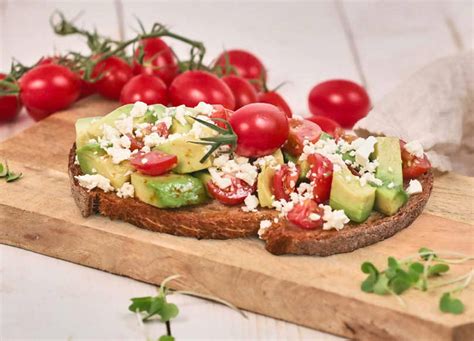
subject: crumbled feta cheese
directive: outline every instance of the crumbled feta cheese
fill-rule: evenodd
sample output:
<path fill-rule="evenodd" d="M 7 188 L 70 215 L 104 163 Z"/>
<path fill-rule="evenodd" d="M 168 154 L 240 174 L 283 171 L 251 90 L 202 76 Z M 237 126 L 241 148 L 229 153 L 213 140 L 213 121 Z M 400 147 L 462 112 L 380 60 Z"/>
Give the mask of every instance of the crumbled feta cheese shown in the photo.
<path fill-rule="evenodd" d="M 142 164 L 146 164 L 148 161 L 148 159 L 146 158 L 142 158 L 141 162 Z"/>
<path fill-rule="evenodd" d="M 409 185 L 406 190 L 407 194 L 410 195 L 421 193 L 423 191 L 421 183 L 418 180 L 414 179 L 415 180 L 410 180 Z"/>
<path fill-rule="evenodd" d="M 325 205 L 319 205 L 319 207 L 323 208 L 324 213 L 323 216 L 323 220 L 325 221 L 323 225 L 323 230 L 328 230 L 333 229 L 340 230 L 344 228 L 345 224 L 349 223 L 350 219 L 346 215 L 343 210 L 332 210 L 331 206 Z"/>
<path fill-rule="evenodd" d="M 262 237 L 268 228 L 271 227 L 272 223 L 270 220 L 263 220 L 261 221 L 260 222 L 260 227 L 258 232 L 259 238 L 263 238 Z"/>
<path fill-rule="evenodd" d="M 93 169 L 92 167 L 91 172 L 95 174 L 96 172 L 97 174 L 97 171 L 94 167 Z"/>
<path fill-rule="evenodd" d="M 88 174 L 76 176 L 75 177 L 78 181 L 80 186 L 85 188 L 90 191 L 91 190 L 97 187 L 101 189 L 105 192 L 114 191 L 114 189 L 111 185 L 109 179 L 101 175 L 97 174 L 92 175 Z"/>
<path fill-rule="evenodd" d="M 245 206 L 241 207 L 244 212 L 257 212 L 257 208 L 259 204 L 259 202 L 258 198 L 254 195 L 249 195 L 245 198 L 244 202 Z"/>
<path fill-rule="evenodd" d="M 406 151 L 408 151 L 410 154 L 415 156 L 419 158 L 423 158 L 424 154 L 424 150 L 422 144 L 417 140 L 415 140 L 408 143 L 406 143 L 404 147 Z"/>
<path fill-rule="evenodd" d="M 186 113 L 187 115 L 187 111 L 185 105 L 181 105 L 175 108 L 175 117 L 181 125 L 185 125 L 187 124 L 187 120 L 185 118 Z"/>
<path fill-rule="evenodd" d="M 358 147 L 355 148 L 355 160 L 361 167 L 366 168 L 370 162 L 369 158 L 370 154 L 374 152 L 374 147 L 377 141 L 376 137 L 370 136 L 366 139 L 359 138 L 352 142 L 353 145 L 356 141 L 358 143 L 354 144 Z"/>
<path fill-rule="evenodd" d="M 381 186 L 383 185 L 383 181 L 379 179 L 376 178 L 373 173 L 363 173 L 359 179 L 359 181 L 361 186 L 365 186 L 368 182 L 369 183 L 375 186 Z"/>
<path fill-rule="evenodd" d="M 274 166 L 278 164 L 275 157 L 272 155 L 268 155 L 256 159 L 253 164 L 257 166 L 262 169 L 264 167 L 268 165 L 269 166 Z"/>
<path fill-rule="evenodd" d="M 395 187 L 395 183 L 394 182 L 390 182 L 387 186 L 387 188 L 391 189 Z"/>
<path fill-rule="evenodd" d="M 133 130 L 133 118 L 130 116 L 129 116 L 125 118 L 124 119 L 115 121 L 115 126 L 120 133 L 124 135 L 127 134 L 131 134 Z"/>
<path fill-rule="evenodd" d="M 322 217 L 319 214 L 315 213 L 310 213 L 309 218 L 312 221 L 316 221 L 320 219 Z"/>
<path fill-rule="evenodd" d="M 121 135 L 120 142 L 119 141 L 120 145 L 121 146 L 128 149 L 131 145 L 131 141 L 129 137 L 124 135 L 122 137 Z"/>
<path fill-rule="evenodd" d="M 153 132 L 150 134 L 145 136 L 143 140 L 144 144 L 149 147 L 152 148 L 164 142 L 166 139 L 155 132 Z"/>
<path fill-rule="evenodd" d="M 112 156 L 112 161 L 114 164 L 118 164 L 125 160 L 129 160 L 131 155 L 131 151 L 128 149 L 126 149 L 118 147 L 110 147 L 105 149 L 108 155 Z"/>
<path fill-rule="evenodd" d="M 74 165 L 79 165 L 79 162 L 78 157 L 79 156 L 75 155 Z"/>
<path fill-rule="evenodd" d="M 208 116 L 209 116 L 215 111 L 213 106 L 204 102 L 200 102 L 193 108 L 195 109 L 199 112 Z"/>
<path fill-rule="evenodd" d="M 258 171 L 256 166 L 252 165 L 247 158 L 238 157 L 235 159 L 225 159 L 229 156 L 222 156 L 222 155 L 215 159 L 218 161 L 213 165 L 220 169 L 220 171 L 214 170 L 219 173 L 232 175 L 244 181 L 250 185 L 254 185 L 258 175 Z"/>
<path fill-rule="evenodd" d="M 165 123 L 166 127 L 169 129 L 171 127 L 172 123 L 172 117 L 168 116 L 166 117 L 165 117 L 157 121 L 155 124 L 161 123 Z"/>
<path fill-rule="evenodd" d="M 118 189 L 117 194 L 118 197 L 123 198 L 134 197 L 134 189 L 133 185 L 130 182 L 126 182 Z"/>
<path fill-rule="evenodd" d="M 139 101 L 137 101 L 132 108 L 130 115 L 132 118 L 135 117 L 140 117 L 144 115 L 147 111 L 148 110 L 148 106 L 146 103 Z"/>
<path fill-rule="evenodd" d="M 212 180 L 219 188 L 224 189 L 225 189 L 233 184 L 230 178 L 222 177 L 215 167 L 210 167 L 208 170 L 211 176 Z"/>
<path fill-rule="evenodd" d="M 273 221 L 275 224 L 279 223 L 279 218 L 275 217 L 273 220 Z"/>
<path fill-rule="evenodd" d="M 229 161 L 230 157 L 230 155 L 226 153 L 227 154 L 223 154 L 217 157 L 213 160 L 213 165 L 218 168 L 220 168 L 224 167 L 227 162 Z"/>

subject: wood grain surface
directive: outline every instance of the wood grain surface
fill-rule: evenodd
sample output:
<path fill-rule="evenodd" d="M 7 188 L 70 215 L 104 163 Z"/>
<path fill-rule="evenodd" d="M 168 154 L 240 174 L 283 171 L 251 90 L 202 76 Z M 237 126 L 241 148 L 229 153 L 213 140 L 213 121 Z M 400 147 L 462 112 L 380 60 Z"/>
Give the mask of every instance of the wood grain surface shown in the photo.
<path fill-rule="evenodd" d="M 435 249 L 446 249 L 473 254 L 472 220 L 472 179 L 454 174 L 446 174 L 436 179 L 433 194 L 425 213 L 411 226 L 388 240 L 354 252 L 325 258 L 289 256 L 277 257 L 266 252 L 261 241 L 252 238 L 228 241 L 198 240 L 148 232 L 122 222 L 114 222 L 102 217 L 82 218 L 71 197 L 67 173 L 67 152 L 75 136 L 73 126 L 77 117 L 94 116 L 110 111 L 117 104 L 90 97 L 66 112 L 56 114 L 14 137 L 0 144 L 0 157 L 8 159 L 12 168 L 25 174 L 24 178 L 13 183 L 0 182 L 0 242 L 147 282 L 157 284 L 166 276 L 177 273 L 183 276 L 176 284 L 176 288 L 185 288 L 222 297 L 245 309 L 343 336 L 367 339 L 468 339 L 474 332 L 474 309 L 470 308 L 461 316 L 446 315 L 438 312 L 437 301 L 441 291 L 425 294 L 414 291 L 404 295 L 407 306 L 400 306 L 394 298 L 364 294 L 359 288 L 363 275 L 359 269 L 363 260 L 370 260 L 381 267 L 388 255 L 401 257 L 414 253 L 419 247 L 427 245 Z M 460 295 L 466 302 L 474 302 L 474 290 L 470 287 Z M 461 265 L 455 271 L 467 271 L 470 265 Z"/>

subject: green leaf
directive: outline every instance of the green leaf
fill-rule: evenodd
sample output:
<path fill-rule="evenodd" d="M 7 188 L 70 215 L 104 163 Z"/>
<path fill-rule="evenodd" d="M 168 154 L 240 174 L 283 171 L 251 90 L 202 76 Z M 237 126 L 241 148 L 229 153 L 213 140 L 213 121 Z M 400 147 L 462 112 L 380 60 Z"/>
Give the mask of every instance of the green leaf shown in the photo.
<path fill-rule="evenodd" d="M 178 307 L 174 304 L 172 303 L 164 302 L 160 312 L 161 320 L 164 322 L 168 321 L 174 318 L 178 315 L 179 311 Z"/>
<path fill-rule="evenodd" d="M 430 266 L 428 269 L 428 277 L 434 276 L 438 276 L 448 271 L 449 269 L 449 265 L 440 263 Z"/>
<path fill-rule="evenodd" d="M 6 179 L 7 182 L 12 182 L 17 180 L 21 178 L 22 177 L 22 173 L 18 173 L 17 175 L 17 173 L 9 172 Z"/>
<path fill-rule="evenodd" d="M 361 268 L 362 272 L 367 274 L 378 273 L 378 271 L 376 267 L 370 262 L 364 262 L 361 266 Z"/>
<path fill-rule="evenodd" d="M 415 262 L 410 264 L 409 269 L 410 270 L 419 274 L 422 274 L 424 271 L 424 265 L 418 262 Z"/>
<path fill-rule="evenodd" d="M 398 277 L 396 277 L 391 280 L 389 285 L 393 292 L 398 295 L 402 293 L 411 287 L 411 283 L 405 279 Z"/>
<path fill-rule="evenodd" d="M 175 338 L 173 336 L 169 335 L 164 335 L 160 337 L 158 341 L 175 341 Z"/>
<path fill-rule="evenodd" d="M 132 303 L 128 308 L 130 311 L 135 313 L 136 311 L 143 312 L 149 312 L 153 298 L 149 296 L 147 297 L 143 297 L 133 298 L 131 299 Z"/>
<path fill-rule="evenodd" d="M 388 286 L 389 280 L 386 276 L 382 275 L 383 276 L 379 276 L 378 280 L 376 282 L 373 286 L 373 292 L 376 294 L 381 295 L 385 295 L 389 293 L 390 291 L 389 287 Z"/>
<path fill-rule="evenodd" d="M 370 275 L 362 282 L 361 286 L 361 290 L 368 293 L 372 293 L 374 289 L 374 286 L 377 281 L 379 276 L 379 272 L 375 266 L 372 263 L 368 262 L 364 262 L 361 267 L 362 272 L 363 272 Z"/>
<path fill-rule="evenodd" d="M 430 249 L 425 247 L 423 247 L 419 249 L 418 253 L 419 253 L 421 258 L 425 260 L 428 260 L 430 256 L 434 256 L 432 257 L 435 258 L 437 257 L 433 250 Z"/>
<path fill-rule="evenodd" d="M 463 313 L 464 309 L 464 305 L 459 299 L 455 298 L 452 297 L 450 293 L 445 293 L 440 297 L 439 307 L 442 312 L 455 314 L 459 314 Z"/>
<path fill-rule="evenodd" d="M 399 265 L 397 261 L 394 257 L 388 257 L 388 267 L 391 268 L 399 268 Z"/>
<path fill-rule="evenodd" d="M 0 163 L 0 178 L 6 177 L 8 174 L 8 168 L 7 164 L 3 165 L 4 164 Z"/>

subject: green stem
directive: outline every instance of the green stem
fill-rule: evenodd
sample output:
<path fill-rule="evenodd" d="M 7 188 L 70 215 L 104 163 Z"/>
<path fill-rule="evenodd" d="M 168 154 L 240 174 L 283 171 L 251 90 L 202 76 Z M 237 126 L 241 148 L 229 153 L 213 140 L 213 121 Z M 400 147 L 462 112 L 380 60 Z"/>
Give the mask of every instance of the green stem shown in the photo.
<path fill-rule="evenodd" d="M 474 274 L 474 270 L 472 270 L 468 272 L 468 273 L 453 279 L 436 284 L 430 286 L 430 289 L 434 289 L 446 286 L 465 280 L 465 283 L 454 291 L 459 291 L 459 289 L 461 290 L 468 286 Z"/>

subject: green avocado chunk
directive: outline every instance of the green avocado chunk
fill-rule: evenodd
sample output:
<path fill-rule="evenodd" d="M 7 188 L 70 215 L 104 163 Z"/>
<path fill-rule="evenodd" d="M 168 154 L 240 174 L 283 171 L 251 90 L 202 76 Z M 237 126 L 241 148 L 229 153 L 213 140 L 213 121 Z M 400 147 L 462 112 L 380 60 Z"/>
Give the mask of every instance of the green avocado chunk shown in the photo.
<path fill-rule="evenodd" d="M 131 182 L 135 190 L 135 196 L 142 201 L 148 204 L 161 208 L 176 208 L 184 206 L 200 204 L 205 203 L 208 199 L 204 186 L 201 180 L 189 175 L 185 175 L 171 174 L 159 176 L 148 176 L 137 173 L 132 173 Z"/>
<path fill-rule="evenodd" d="M 192 128 L 194 121 L 190 116 L 184 116 L 186 123 L 182 124 L 179 120 L 174 117 L 173 116 L 172 123 L 170 129 L 170 133 L 173 134 L 177 133 L 181 134 L 185 134 L 189 132 Z"/>
<path fill-rule="evenodd" d="M 77 120 L 75 124 L 76 138 L 76 148 L 78 149 L 82 147 L 88 143 L 88 142 L 92 137 L 90 136 L 88 131 L 90 127 L 94 120 L 98 120 L 102 117 L 87 117 L 85 118 L 81 118 Z"/>
<path fill-rule="evenodd" d="M 375 188 L 369 185 L 361 186 L 358 177 L 354 176 L 345 165 L 340 171 L 333 173 L 332 185 L 330 195 L 330 206 L 334 209 L 342 209 L 350 220 L 359 223 L 364 222 L 370 215 L 374 206 L 375 196 Z"/>
<path fill-rule="evenodd" d="M 81 170 L 85 174 L 99 174 L 109 179 L 111 184 L 115 188 L 119 188 L 126 182 L 130 182 L 130 175 L 133 169 L 127 160 L 119 164 L 114 164 L 111 159 L 99 145 L 95 143 L 91 144 L 88 144 L 78 149 L 76 153 Z"/>
<path fill-rule="evenodd" d="M 202 170 L 191 174 L 193 176 L 199 179 L 203 184 L 207 194 L 211 197 L 212 197 L 208 191 L 208 187 L 207 186 L 208 182 L 212 181 L 212 178 L 208 170 Z"/>
<path fill-rule="evenodd" d="M 272 186 L 272 182 L 275 171 L 271 166 L 266 165 L 262 169 L 258 176 L 257 181 L 257 185 L 258 197 L 261 207 L 272 207 L 273 199 Z"/>
<path fill-rule="evenodd" d="M 378 161 L 378 166 L 375 175 L 377 178 L 383 181 L 383 185 L 377 188 L 376 192 L 375 207 L 376 210 L 386 215 L 393 215 L 407 202 L 408 196 L 403 187 L 403 179 L 401 153 L 399 139 L 395 137 L 377 137 L 377 143 L 375 144 L 374 159 Z"/>
<path fill-rule="evenodd" d="M 118 108 L 106 115 L 102 117 L 90 125 L 88 132 L 91 137 L 97 137 L 103 135 L 102 126 L 105 125 L 109 125 L 115 128 L 115 122 L 123 115 L 128 116 L 133 108 L 133 104 L 128 104 Z"/>
<path fill-rule="evenodd" d="M 208 158 L 205 162 L 201 163 L 200 161 L 207 151 L 207 146 L 192 143 L 188 141 L 195 140 L 194 139 L 185 136 L 174 139 L 171 139 L 155 147 L 154 149 L 170 154 L 176 155 L 178 159 L 178 164 L 173 170 L 173 172 L 181 174 L 194 172 L 211 167 L 212 163 L 211 158 Z"/>

